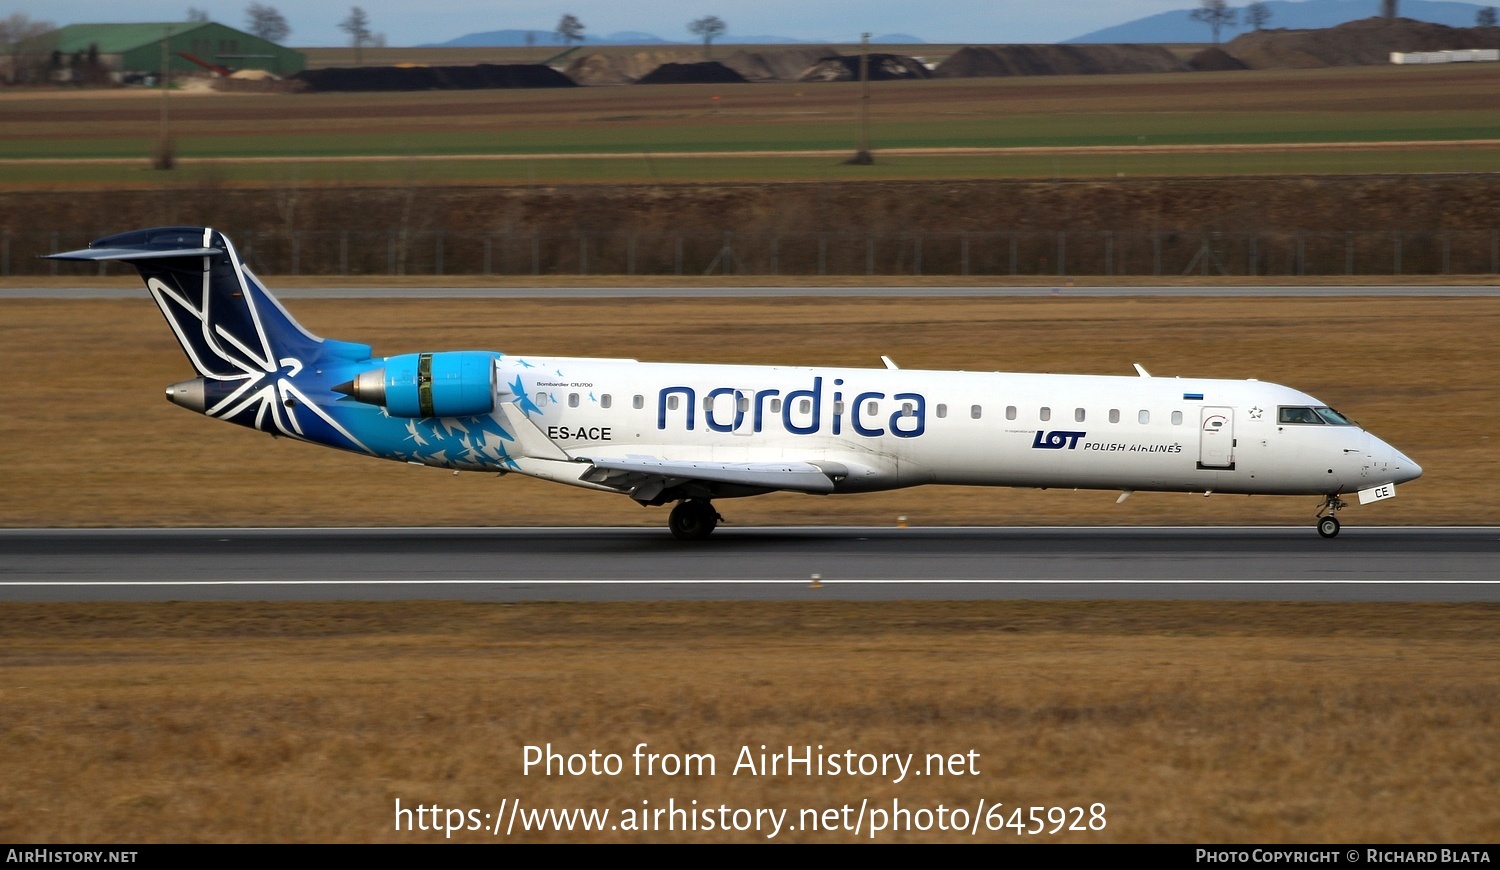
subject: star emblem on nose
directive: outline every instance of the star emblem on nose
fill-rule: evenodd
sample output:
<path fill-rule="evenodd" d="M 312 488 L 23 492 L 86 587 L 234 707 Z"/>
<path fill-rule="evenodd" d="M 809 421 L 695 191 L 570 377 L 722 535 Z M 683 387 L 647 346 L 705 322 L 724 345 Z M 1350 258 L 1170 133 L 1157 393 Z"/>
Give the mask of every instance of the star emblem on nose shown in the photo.
<path fill-rule="evenodd" d="M 1249 409 L 1248 413 L 1251 419 L 1260 419 L 1264 411 L 1260 407 L 1256 406 Z"/>

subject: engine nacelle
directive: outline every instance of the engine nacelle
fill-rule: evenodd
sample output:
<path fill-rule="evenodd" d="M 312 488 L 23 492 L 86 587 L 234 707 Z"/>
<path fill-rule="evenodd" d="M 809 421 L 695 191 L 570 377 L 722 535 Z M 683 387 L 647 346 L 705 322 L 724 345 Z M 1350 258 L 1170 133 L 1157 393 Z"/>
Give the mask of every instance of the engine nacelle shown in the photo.
<path fill-rule="evenodd" d="M 335 388 L 361 402 L 384 406 L 392 416 L 415 418 L 472 416 L 490 413 L 495 407 L 495 369 L 491 353 L 476 351 L 409 354 L 388 358 L 384 367 L 360 373 L 353 381 Z"/>

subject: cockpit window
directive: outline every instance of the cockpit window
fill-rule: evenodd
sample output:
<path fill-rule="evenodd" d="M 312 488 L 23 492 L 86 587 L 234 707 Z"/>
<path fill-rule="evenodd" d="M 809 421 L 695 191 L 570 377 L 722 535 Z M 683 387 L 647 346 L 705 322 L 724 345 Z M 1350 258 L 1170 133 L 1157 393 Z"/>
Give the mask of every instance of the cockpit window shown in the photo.
<path fill-rule="evenodd" d="M 1278 417 L 1278 422 L 1282 424 L 1321 424 L 1325 421 L 1310 407 L 1288 407 L 1284 406 L 1279 408 Z"/>
<path fill-rule="evenodd" d="M 1335 410 L 1329 407 L 1317 407 L 1313 410 L 1327 423 L 1333 425 L 1342 425 L 1351 426 L 1356 424 Z"/>

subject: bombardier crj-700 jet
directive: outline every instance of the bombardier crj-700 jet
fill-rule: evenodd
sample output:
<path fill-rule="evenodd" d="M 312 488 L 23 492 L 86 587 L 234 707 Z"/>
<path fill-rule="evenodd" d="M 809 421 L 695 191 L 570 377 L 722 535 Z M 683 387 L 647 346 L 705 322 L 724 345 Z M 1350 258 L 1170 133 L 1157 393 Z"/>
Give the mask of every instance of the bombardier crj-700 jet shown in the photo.
<path fill-rule="evenodd" d="M 642 363 L 628 359 L 562 358 L 467 350 L 374 357 L 369 345 L 318 338 L 301 327 L 245 266 L 228 238 L 213 229 L 172 227 L 137 231 L 100 239 L 84 250 L 52 255 L 59 259 L 127 261 L 137 268 L 199 376 L 166 388 L 168 400 L 203 414 L 270 433 L 388 459 L 463 471 L 514 473 L 629 497 L 643 505 L 675 504 L 668 519 L 671 533 L 683 541 L 706 538 L 721 519 L 712 501 L 782 491 L 822 494 L 867 492 L 930 484 L 1121 490 L 1121 500 L 1136 490 L 1322 496 L 1316 529 L 1325 537 L 1337 535 L 1344 496 L 1356 492 L 1361 503 L 1384 499 L 1423 471 L 1417 463 L 1322 402 L 1293 388 L 1258 381 L 1151 377 L 1137 365 L 1137 377 L 964 372 L 850 368 Z"/>

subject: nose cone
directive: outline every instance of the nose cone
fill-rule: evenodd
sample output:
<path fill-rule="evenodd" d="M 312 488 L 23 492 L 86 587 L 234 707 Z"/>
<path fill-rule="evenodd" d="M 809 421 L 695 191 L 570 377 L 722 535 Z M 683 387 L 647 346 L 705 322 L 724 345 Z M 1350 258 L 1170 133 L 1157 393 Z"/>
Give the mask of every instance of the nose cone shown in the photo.
<path fill-rule="evenodd" d="M 1422 475 L 1423 470 L 1420 465 L 1399 451 L 1394 451 L 1394 459 L 1392 467 L 1396 475 L 1395 482 L 1400 483 L 1416 479 Z"/>
<path fill-rule="evenodd" d="M 1421 466 L 1401 452 L 1382 440 L 1371 435 L 1371 455 L 1379 465 L 1384 465 L 1391 482 L 1399 484 L 1416 479 L 1424 472 Z"/>

